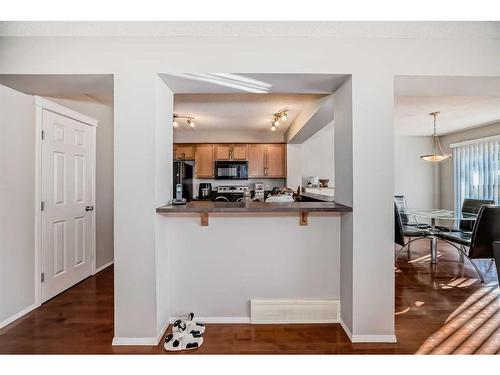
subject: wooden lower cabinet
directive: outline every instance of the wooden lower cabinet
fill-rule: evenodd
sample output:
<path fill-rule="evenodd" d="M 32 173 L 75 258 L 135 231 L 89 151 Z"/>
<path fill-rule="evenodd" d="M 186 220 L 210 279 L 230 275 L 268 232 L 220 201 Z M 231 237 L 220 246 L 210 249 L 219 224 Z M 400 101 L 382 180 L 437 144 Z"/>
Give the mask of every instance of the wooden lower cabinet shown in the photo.
<path fill-rule="evenodd" d="M 214 178 L 214 145 L 210 144 L 196 144 L 195 149 L 195 178 Z"/>

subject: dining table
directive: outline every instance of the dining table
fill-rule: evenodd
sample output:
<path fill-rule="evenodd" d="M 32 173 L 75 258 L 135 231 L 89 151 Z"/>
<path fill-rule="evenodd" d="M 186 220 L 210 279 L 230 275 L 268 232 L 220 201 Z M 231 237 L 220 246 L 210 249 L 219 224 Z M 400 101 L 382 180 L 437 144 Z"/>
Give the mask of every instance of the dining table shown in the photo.
<path fill-rule="evenodd" d="M 475 221 L 477 218 L 477 214 L 471 213 L 459 212 L 451 210 L 441 209 L 417 209 L 405 208 L 399 211 L 400 213 L 405 215 L 409 218 L 413 218 L 415 223 L 419 224 L 423 224 L 422 219 L 430 223 L 429 233 L 431 261 L 433 264 L 437 264 L 437 241 L 439 237 L 437 235 L 440 231 L 440 229 L 436 228 L 436 221 L 445 221 L 445 226 L 452 228 L 454 224 L 459 223 L 462 221 Z"/>

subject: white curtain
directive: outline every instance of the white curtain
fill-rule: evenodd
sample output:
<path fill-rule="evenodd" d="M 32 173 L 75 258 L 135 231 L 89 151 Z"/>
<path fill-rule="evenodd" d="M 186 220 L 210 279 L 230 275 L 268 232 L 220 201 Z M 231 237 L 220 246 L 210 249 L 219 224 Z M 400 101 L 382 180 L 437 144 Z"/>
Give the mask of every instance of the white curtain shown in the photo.
<path fill-rule="evenodd" d="M 454 186 L 455 210 L 460 211 L 464 198 L 483 199 L 491 199 L 495 200 L 496 204 L 500 204 L 500 137 L 492 137 L 481 140 L 466 142 L 461 143 L 463 144 L 452 145 L 454 162 Z"/>

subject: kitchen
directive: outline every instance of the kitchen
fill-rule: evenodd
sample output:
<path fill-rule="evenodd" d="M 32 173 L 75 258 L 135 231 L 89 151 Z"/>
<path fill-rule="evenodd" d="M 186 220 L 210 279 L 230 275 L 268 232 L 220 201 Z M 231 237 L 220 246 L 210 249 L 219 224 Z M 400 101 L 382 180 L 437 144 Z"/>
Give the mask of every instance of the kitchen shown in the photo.
<path fill-rule="evenodd" d="M 222 95 L 222 98 L 212 95 L 189 95 L 181 94 L 175 96 L 174 114 L 173 177 L 174 205 L 200 201 L 227 202 L 240 202 L 245 199 L 261 202 L 325 201 L 331 203 L 334 199 L 333 174 L 334 165 L 333 152 L 333 123 L 327 124 L 311 138 L 323 138 L 322 144 L 290 161 L 288 153 L 297 154 L 297 147 L 306 147 L 307 139 L 303 145 L 288 144 L 284 141 L 290 125 L 298 117 L 300 122 L 303 104 L 310 113 L 315 107 L 310 104 L 322 97 L 318 95 L 312 98 L 307 95 L 268 95 L 265 99 L 260 94 L 232 95 Z M 246 117 L 244 121 L 239 120 L 234 115 L 238 112 L 255 114 L 255 118 Z M 327 153 L 325 158 L 306 163 L 302 159 L 313 159 L 315 154 L 322 154 Z M 286 177 L 288 172 L 305 174 L 299 180 Z M 211 130 L 210 138 L 216 141 L 212 143 L 198 141 Z M 214 123 L 218 124 L 231 123 L 231 128 L 222 130 L 215 128 Z M 318 164 L 320 169 L 329 178 L 307 174 L 318 170 Z M 245 142 L 249 137 L 251 131 L 251 142 Z M 232 142 L 227 142 L 228 134 Z M 305 165 L 301 169 L 298 164 Z"/>

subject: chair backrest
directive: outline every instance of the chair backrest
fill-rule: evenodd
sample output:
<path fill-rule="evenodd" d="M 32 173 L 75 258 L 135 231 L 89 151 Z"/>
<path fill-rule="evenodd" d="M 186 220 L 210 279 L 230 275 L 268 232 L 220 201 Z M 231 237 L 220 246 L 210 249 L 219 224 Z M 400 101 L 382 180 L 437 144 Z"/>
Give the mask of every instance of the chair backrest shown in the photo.
<path fill-rule="evenodd" d="M 480 208 L 484 205 L 490 205 L 495 204 L 495 200 L 472 199 L 466 198 L 463 202 L 462 209 L 462 213 L 467 213 L 478 214 Z M 474 224 L 474 220 L 461 220 L 459 226 L 460 230 L 467 232 L 472 232 Z"/>
<path fill-rule="evenodd" d="M 396 203 L 394 203 L 395 220 L 395 243 L 401 246 L 404 246 L 405 244 L 404 240 L 403 225 L 400 213 Z"/>
<path fill-rule="evenodd" d="M 405 196 L 401 195 L 395 195 L 394 197 L 394 201 L 398 210 L 400 213 L 400 216 L 403 224 L 405 225 L 409 222 L 408 215 L 400 212 L 404 211 L 407 207 L 407 202 Z"/>
<path fill-rule="evenodd" d="M 500 206 L 491 206 L 483 205 L 480 209 L 477 219 L 474 225 L 471 241 L 469 256 L 471 258 L 493 258 L 493 242 L 500 241 Z"/>

